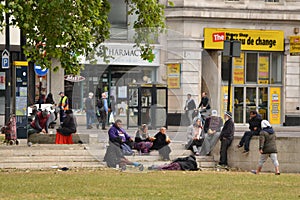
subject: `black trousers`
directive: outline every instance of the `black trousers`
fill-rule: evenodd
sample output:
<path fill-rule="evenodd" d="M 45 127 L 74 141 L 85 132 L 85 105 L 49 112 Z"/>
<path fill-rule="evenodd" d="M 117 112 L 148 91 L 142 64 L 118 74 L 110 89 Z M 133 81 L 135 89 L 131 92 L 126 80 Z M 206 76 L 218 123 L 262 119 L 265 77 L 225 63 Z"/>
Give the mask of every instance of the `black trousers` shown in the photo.
<path fill-rule="evenodd" d="M 247 151 L 249 151 L 250 141 L 252 137 L 252 132 L 250 131 L 246 131 L 241 139 L 239 143 L 240 146 L 244 146 L 244 150 Z"/>
<path fill-rule="evenodd" d="M 105 126 L 107 121 L 107 115 L 105 111 L 106 110 L 101 110 L 100 113 L 100 117 L 97 117 L 99 124 L 101 124 L 103 130 L 104 128 L 105 130 Z"/>
<path fill-rule="evenodd" d="M 229 147 L 231 144 L 232 140 L 224 139 L 222 139 L 221 142 L 220 155 L 220 159 L 219 164 L 222 165 L 228 165 L 227 155 L 227 151 Z"/>

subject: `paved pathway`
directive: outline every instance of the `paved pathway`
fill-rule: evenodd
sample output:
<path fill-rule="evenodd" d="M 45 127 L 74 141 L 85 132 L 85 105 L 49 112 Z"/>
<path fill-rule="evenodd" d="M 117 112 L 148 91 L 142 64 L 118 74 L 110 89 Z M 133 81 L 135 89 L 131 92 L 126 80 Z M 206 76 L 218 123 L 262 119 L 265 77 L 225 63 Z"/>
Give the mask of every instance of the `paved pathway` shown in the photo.
<path fill-rule="evenodd" d="M 186 140 L 186 134 L 187 126 L 169 126 L 167 132 L 173 142 L 185 142 Z M 276 132 L 278 137 L 300 137 L 300 126 L 274 126 L 274 128 Z M 90 134 L 91 137 L 97 137 L 99 141 L 107 141 L 108 137 L 107 130 L 96 129 L 95 125 L 94 128 L 90 129 L 86 129 L 86 125 L 79 125 L 78 128 L 78 133 L 83 134 Z M 235 136 L 242 136 L 244 132 L 244 131 L 248 130 L 248 126 L 246 125 L 236 125 L 236 129 Z M 130 136 L 134 137 L 134 134 L 136 130 L 137 129 L 133 128 L 126 129 L 126 126 L 125 129 Z M 149 130 L 150 135 L 154 135 L 158 130 Z M 107 129 L 109 128 L 108 126 Z"/>

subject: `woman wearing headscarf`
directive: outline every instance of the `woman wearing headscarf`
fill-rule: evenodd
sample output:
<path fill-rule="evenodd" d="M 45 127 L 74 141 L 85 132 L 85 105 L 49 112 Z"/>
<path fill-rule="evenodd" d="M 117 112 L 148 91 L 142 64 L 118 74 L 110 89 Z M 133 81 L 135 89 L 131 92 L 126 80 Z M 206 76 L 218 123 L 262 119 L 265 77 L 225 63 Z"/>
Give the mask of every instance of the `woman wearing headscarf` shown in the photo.
<path fill-rule="evenodd" d="M 193 121 L 192 125 L 189 126 L 187 130 L 187 140 L 186 149 L 191 150 L 195 155 L 199 155 L 201 147 L 203 142 L 202 129 L 202 119 L 198 117 L 195 117 Z"/>
<path fill-rule="evenodd" d="M 66 112 L 66 116 L 60 128 L 57 129 L 56 138 L 56 144 L 73 144 L 72 135 L 72 133 L 76 133 L 77 129 L 77 124 L 75 116 L 73 114 L 72 110 L 67 110 Z"/>
<path fill-rule="evenodd" d="M 145 124 L 144 123 L 138 131 L 136 131 L 135 142 L 134 147 L 140 152 L 146 154 L 150 152 L 150 148 L 153 146 L 153 142 L 154 138 L 149 136 L 148 131 L 148 126 Z"/>
<path fill-rule="evenodd" d="M 260 158 L 257 169 L 255 170 L 250 171 L 255 174 L 259 174 L 264 164 L 268 158 L 269 157 L 270 157 L 272 161 L 275 168 L 275 175 L 280 175 L 279 167 L 279 163 L 277 157 L 276 135 L 275 132 L 268 121 L 266 120 L 262 120 L 261 125 L 262 130 L 260 131 L 259 140 L 259 151 L 261 155 Z"/>

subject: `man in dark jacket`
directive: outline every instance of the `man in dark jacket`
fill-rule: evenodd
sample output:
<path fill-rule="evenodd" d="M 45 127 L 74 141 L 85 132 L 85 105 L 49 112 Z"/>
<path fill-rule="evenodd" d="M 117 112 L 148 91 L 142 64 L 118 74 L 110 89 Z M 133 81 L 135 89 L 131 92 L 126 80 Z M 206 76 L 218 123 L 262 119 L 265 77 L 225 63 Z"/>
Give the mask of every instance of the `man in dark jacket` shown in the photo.
<path fill-rule="evenodd" d="M 270 156 L 275 168 L 275 175 L 280 175 L 279 168 L 279 163 L 277 157 L 276 137 L 275 133 L 269 122 L 266 120 L 262 120 L 261 125 L 262 129 L 260 133 L 259 140 L 259 150 L 260 154 L 261 154 L 259 163 L 257 169 L 258 170 L 252 170 L 251 172 L 255 174 L 259 174 L 261 170 L 263 165 Z"/>
<path fill-rule="evenodd" d="M 209 110 L 210 108 L 209 101 L 209 97 L 208 99 L 207 94 L 208 93 L 204 92 L 203 91 L 201 101 L 198 107 L 198 109 Z"/>
<path fill-rule="evenodd" d="M 228 111 L 226 111 L 224 115 L 225 123 L 221 132 L 220 137 L 221 144 L 220 153 L 220 158 L 219 165 L 223 167 L 227 167 L 228 164 L 227 159 L 227 151 L 232 142 L 233 141 L 235 128 L 234 123 L 232 119 L 232 113 Z"/>
<path fill-rule="evenodd" d="M 248 122 L 249 123 L 249 127 L 250 131 L 246 131 L 241 139 L 239 143 L 238 148 L 240 148 L 244 146 L 244 150 L 243 153 L 248 153 L 249 151 L 250 139 L 251 141 L 252 136 L 256 135 L 258 136 L 260 132 L 261 128 L 261 120 L 262 122 L 261 116 L 256 112 L 258 111 L 250 111 L 250 118 Z"/>
<path fill-rule="evenodd" d="M 189 125 L 193 124 L 192 123 L 193 117 L 193 113 L 196 108 L 196 105 L 194 101 L 191 97 L 191 94 L 187 94 L 187 98 L 186 103 L 184 109 L 186 112 L 186 117 L 187 115 Z"/>

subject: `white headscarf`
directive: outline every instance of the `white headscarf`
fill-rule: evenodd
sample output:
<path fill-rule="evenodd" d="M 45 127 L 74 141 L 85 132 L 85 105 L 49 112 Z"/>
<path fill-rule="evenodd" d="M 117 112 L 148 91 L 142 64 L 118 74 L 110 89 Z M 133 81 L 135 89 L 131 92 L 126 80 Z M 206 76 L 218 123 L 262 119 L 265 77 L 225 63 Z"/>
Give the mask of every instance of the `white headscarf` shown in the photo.
<path fill-rule="evenodd" d="M 262 120 L 261 125 L 261 127 L 262 129 L 267 127 L 271 127 L 270 123 L 266 120 Z"/>

